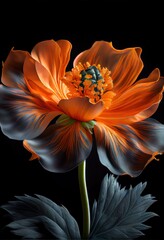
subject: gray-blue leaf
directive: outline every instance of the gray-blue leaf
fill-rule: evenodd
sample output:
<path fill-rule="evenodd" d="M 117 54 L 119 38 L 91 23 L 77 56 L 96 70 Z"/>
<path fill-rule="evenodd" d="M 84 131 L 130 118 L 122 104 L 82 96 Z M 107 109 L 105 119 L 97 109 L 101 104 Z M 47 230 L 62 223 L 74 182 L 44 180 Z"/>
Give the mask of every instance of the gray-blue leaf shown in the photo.
<path fill-rule="evenodd" d="M 24 239 L 41 239 L 49 237 L 51 239 L 67 240 L 70 239 L 81 239 L 78 225 L 75 219 L 71 215 L 66 208 L 58 205 L 49 199 L 41 195 L 37 195 L 34 197 L 27 195 L 23 196 L 16 196 L 16 200 L 10 201 L 6 204 L 1 207 L 11 214 L 13 221 L 7 225 L 11 230 L 15 234 L 22 237 Z"/>
<path fill-rule="evenodd" d="M 104 178 L 101 185 L 98 201 L 95 200 L 93 205 L 91 217 L 91 230 L 89 238 L 90 239 L 98 240 L 103 239 L 133 239 L 145 234 L 141 231 L 151 228 L 143 223 L 152 217 L 159 216 L 155 213 L 146 211 L 156 200 L 149 194 L 142 196 L 141 195 L 146 186 L 147 183 L 140 183 L 136 186 L 134 188 L 130 187 L 130 189 L 121 188 L 116 178 L 111 174 L 108 178 L 108 173 Z"/>

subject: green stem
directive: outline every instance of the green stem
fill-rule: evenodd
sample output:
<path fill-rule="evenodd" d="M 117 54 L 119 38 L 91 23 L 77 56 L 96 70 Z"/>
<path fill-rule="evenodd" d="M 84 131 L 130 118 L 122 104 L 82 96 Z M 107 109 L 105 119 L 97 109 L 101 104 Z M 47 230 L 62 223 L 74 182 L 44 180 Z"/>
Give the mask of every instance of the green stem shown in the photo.
<path fill-rule="evenodd" d="M 82 239 L 88 239 L 88 238 L 90 231 L 90 211 L 88 195 L 87 191 L 86 180 L 86 160 L 84 160 L 78 167 L 78 173 L 79 185 L 81 198 L 83 214 L 83 232 Z"/>

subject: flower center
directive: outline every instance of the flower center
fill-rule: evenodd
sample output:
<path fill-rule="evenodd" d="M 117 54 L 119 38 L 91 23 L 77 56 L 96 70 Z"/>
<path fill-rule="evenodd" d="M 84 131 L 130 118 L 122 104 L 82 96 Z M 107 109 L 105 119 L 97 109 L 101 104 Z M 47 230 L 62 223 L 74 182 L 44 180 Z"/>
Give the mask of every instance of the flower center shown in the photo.
<path fill-rule="evenodd" d="M 92 65 L 91 66 L 89 62 L 87 62 L 84 64 L 79 63 L 76 67 L 71 70 L 73 71 L 66 72 L 65 76 L 62 80 L 67 86 L 69 90 L 68 95 L 67 93 L 68 98 L 78 97 L 88 97 L 91 103 L 95 103 L 99 101 L 99 100 L 103 100 L 106 104 L 106 108 L 108 108 L 111 103 L 112 99 L 115 95 L 113 91 L 111 91 L 113 87 L 113 81 L 110 75 L 112 73 L 106 68 L 101 68 L 100 64 L 96 65 Z"/>

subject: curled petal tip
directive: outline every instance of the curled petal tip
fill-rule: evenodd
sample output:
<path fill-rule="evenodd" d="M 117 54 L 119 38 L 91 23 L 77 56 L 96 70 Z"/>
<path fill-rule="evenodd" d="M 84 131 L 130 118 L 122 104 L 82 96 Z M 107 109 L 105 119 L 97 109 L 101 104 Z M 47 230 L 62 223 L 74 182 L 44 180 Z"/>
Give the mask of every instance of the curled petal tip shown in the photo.
<path fill-rule="evenodd" d="M 142 52 L 142 48 L 141 47 L 136 47 L 135 49 L 137 54 L 139 55 L 137 56 L 140 56 Z"/>

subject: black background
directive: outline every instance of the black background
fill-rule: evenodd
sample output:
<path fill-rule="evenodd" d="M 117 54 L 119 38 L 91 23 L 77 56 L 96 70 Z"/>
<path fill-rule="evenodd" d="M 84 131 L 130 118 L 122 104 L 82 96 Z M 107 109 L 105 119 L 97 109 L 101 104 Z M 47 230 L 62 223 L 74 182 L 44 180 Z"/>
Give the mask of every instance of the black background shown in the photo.
<path fill-rule="evenodd" d="M 162 1 L 138 1 L 130 0 L 86 1 L 76 1 L 34 0 L 32 1 L 5 1 L 0 3 L 0 62 L 5 60 L 11 48 L 30 51 L 37 42 L 49 39 L 66 39 L 70 41 L 73 46 L 70 63 L 68 67 L 71 68 L 74 57 L 83 50 L 90 48 L 93 43 L 98 40 L 112 41 L 115 48 L 119 49 L 138 46 L 143 49 L 142 56 L 144 67 L 140 77 L 146 77 L 154 68 L 158 67 L 164 77 L 164 38 L 163 34 L 164 28 L 164 19 L 162 11 Z M 8 200 L 12 200 L 15 195 L 32 194 L 36 193 L 41 194 L 53 200 L 58 204 L 64 205 L 77 220 L 82 230 L 82 215 L 78 183 L 77 168 L 67 173 L 61 174 L 57 174 L 48 172 L 42 168 L 38 161 L 29 161 L 30 154 L 22 147 L 22 142 L 9 139 L 0 132 L 0 204 L 5 204 Z M 164 158 L 162 155 L 159 162 L 154 161 L 146 167 L 141 175 L 135 179 L 128 176 L 120 176 L 118 180 L 122 186 L 134 186 L 140 182 L 147 182 L 147 186 L 143 194 L 151 193 L 158 201 L 149 208 L 161 216 L 148 220 L 147 224 L 153 227 L 149 230 L 145 230 L 146 236 L 139 239 L 162 239 L 162 207 L 163 203 L 162 198 L 163 182 Z M 110 173 L 107 169 L 100 164 L 95 149 L 93 149 L 93 156 L 87 159 L 87 181 L 90 204 L 92 205 L 94 198 L 97 198 L 101 181 L 106 173 Z M 157 112 L 152 116 L 164 124 L 164 118 L 163 111 L 164 101 L 162 101 Z M 0 219 L 2 227 L 6 222 L 3 217 L 3 211 L 2 210 Z M 14 238 L 11 234 L 6 233 L 0 238 Z M 142 98 L 142 92 L 140 92 Z"/>

